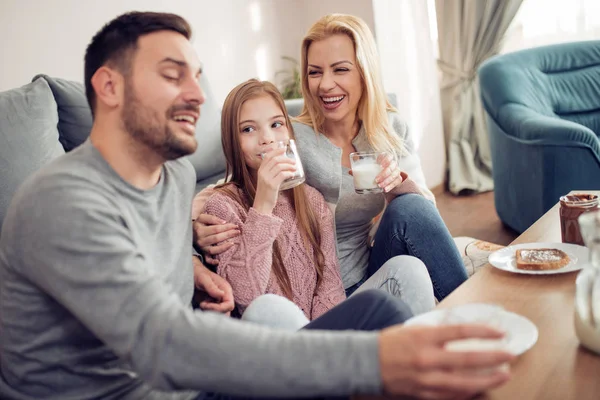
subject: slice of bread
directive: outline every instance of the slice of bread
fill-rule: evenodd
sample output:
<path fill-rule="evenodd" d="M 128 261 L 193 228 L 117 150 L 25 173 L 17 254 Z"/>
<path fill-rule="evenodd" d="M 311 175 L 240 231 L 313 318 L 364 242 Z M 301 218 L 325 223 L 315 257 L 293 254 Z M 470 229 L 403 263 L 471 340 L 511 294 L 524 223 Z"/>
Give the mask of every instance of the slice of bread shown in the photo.
<path fill-rule="evenodd" d="M 516 250 L 516 265 L 518 269 L 529 270 L 550 270 L 562 268 L 570 262 L 569 256 L 564 252 L 562 250 L 550 248 L 541 248 L 537 249 L 533 248 L 531 249 L 522 249 Z"/>

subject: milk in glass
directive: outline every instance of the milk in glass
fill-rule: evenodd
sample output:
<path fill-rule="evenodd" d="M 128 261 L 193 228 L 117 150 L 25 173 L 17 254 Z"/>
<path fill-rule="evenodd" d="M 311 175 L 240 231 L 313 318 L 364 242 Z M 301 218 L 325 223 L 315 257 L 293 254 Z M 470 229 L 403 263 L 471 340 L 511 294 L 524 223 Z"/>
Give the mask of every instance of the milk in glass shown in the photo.
<path fill-rule="evenodd" d="M 379 163 L 382 157 L 386 153 L 372 153 L 356 152 L 350 154 L 351 167 L 354 181 L 355 192 L 360 194 L 371 193 L 381 193 L 383 190 L 378 185 L 375 180 L 378 175 L 383 170 Z"/>

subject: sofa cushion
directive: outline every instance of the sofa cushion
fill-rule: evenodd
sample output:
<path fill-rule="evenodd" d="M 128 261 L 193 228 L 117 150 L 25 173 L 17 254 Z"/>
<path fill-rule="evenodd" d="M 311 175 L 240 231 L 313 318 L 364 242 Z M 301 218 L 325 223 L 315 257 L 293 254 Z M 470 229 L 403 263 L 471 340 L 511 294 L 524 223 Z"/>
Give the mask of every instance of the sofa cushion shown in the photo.
<path fill-rule="evenodd" d="M 33 82 L 39 79 L 47 81 L 57 103 L 59 120 L 58 125 L 59 139 L 64 148 L 68 152 L 75 148 L 84 142 L 90 134 L 93 121 L 90 109 L 85 94 L 84 86 L 81 83 L 58 78 L 54 78 L 41 74 L 34 77 Z"/>
<path fill-rule="evenodd" d="M 56 157 L 65 153 L 58 140 L 57 122 L 58 123 L 57 107 L 48 83 L 44 80 L 37 80 L 20 88 L 0 93 L 0 226 L 3 222 L 9 203 L 19 185 L 30 175 Z"/>
<path fill-rule="evenodd" d="M 221 107 L 215 100 L 205 74 L 201 74 L 200 84 L 205 94 L 206 100 L 201 109 L 201 116 L 197 123 L 196 132 L 196 138 L 198 143 L 198 147 L 195 153 L 189 156 L 189 158 L 195 168 L 198 182 L 214 176 L 223 177 L 226 164 L 224 155 L 222 150 L 220 121 L 221 115 L 220 111 Z"/>
<path fill-rule="evenodd" d="M 54 78 L 43 74 L 33 77 L 33 81 L 42 80 L 47 82 L 54 95 L 58 108 L 59 121 L 58 128 L 61 143 L 67 152 L 78 146 L 86 140 L 90 133 L 93 121 L 90 109 L 86 98 L 83 84 L 59 78 Z M 201 78 L 201 85 L 206 95 L 206 100 L 201 109 L 201 116 L 197 124 L 196 133 L 198 148 L 196 152 L 189 157 L 196 171 L 198 181 L 222 175 L 225 169 L 225 161 L 221 146 L 220 123 L 220 108 L 215 101 L 204 73 Z"/>

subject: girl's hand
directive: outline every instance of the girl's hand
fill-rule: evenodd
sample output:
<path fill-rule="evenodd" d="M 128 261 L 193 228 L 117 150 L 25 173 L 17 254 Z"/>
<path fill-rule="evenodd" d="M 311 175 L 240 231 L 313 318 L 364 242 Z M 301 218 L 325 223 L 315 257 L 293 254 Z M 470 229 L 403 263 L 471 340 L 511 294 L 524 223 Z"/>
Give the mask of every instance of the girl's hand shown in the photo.
<path fill-rule="evenodd" d="M 253 206 L 258 212 L 265 214 L 271 214 L 274 207 L 277 201 L 281 184 L 286 180 L 294 176 L 296 169 L 294 160 L 285 156 L 286 148 L 279 148 L 265 154 L 262 162 L 258 170 L 257 185 L 257 190 Z"/>
<path fill-rule="evenodd" d="M 388 193 L 399 185 L 403 182 L 402 172 L 399 168 L 393 156 L 386 154 L 378 160 L 382 168 L 382 170 L 378 175 L 375 180 L 379 187 L 383 189 L 385 193 Z"/>

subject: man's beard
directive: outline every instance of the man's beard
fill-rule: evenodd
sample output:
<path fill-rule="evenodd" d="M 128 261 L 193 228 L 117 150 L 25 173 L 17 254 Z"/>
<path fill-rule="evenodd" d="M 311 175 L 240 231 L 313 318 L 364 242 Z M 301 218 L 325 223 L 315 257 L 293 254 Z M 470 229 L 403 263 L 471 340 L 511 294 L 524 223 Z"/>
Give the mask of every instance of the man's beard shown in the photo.
<path fill-rule="evenodd" d="M 130 134 L 133 139 L 143 144 L 165 160 L 173 160 L 194 153 L 197 147 L 197 141 L 190 142 L 177 138 L 171 129 L 166 123 L 173 118 L 174 112 L 184 109 L 192 110 L 198 113 L 198 107 L 187 104 L 172 107 L 165 113 L 165 125 L 161 126 L 161 120 L 157 112 L 150 109 L 142 104 L 135 93 L 135 91 L 130 81 L 125 84 L 124 101 L 121 117 L 125 130 Z"/>

